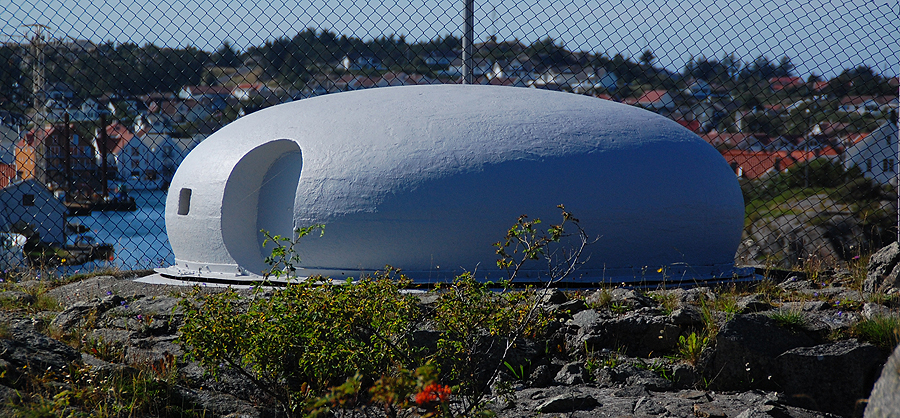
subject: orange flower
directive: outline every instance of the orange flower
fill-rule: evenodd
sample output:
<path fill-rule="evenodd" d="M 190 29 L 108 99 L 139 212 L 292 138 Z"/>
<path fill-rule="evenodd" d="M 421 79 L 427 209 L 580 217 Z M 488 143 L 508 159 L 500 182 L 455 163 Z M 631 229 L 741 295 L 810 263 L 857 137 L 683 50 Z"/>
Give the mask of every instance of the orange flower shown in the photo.
<path fill-rule="evenodd" d="M 422 406 L 436 402 L 442 403 L 447 402 L 452 389 L 448 386 L 442 385 L 436 383 L 432 383 L 425 386 L 415 397 L 415 401 L 418 405 Z"/>

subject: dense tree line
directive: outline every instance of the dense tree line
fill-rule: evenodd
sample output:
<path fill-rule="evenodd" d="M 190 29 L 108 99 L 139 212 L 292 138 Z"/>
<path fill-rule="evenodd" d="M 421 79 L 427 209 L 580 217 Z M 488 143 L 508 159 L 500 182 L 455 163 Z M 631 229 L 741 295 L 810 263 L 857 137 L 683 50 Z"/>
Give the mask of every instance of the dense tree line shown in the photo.
<path fill-rule="evenodd" d="M 274 80 L 283 85 L 301 88 L 315 75 L 337 71 L 343 56 L 375 58 L 381 67 L 373 72 L 398 71 L 436 76 L 441 68 L 427 58 L 452 56 L 461 46 L 460 38 L 448 35 L 423 42 L 408 43 L 404 36 L 390 35 L 367 40 L 309 28 L 291 37 L 281 37 L 250 48 L 242 54 L 226 41 L 212 53 L 193 48 L 162 48 L 149 43 L 143 46 L 132 43 L 117 44 L 109 42 L 83 49 L 65 44 L 46 47 L 44 65 L 47 83 L 63 82 L 73 89 L 77 98 L 97 97 L 109 92 L 125 96 L 162 91 L 177 91 L 181 86 L 220 82 L 209 69 L 245 66 L 257 69 L 259 81 Z M 642 52 L 635 62 L 619 53 L 609 57 L 603 54 L 572 52 L 550 37 L 525 45 L 517 40 L 502 42 L 490 39 L 477 52 L 480 59 L 505 60 L 527 56 L 536 70 L 576 65 L 591 66 L 614 72 L 626 87 L 619 95 L 637 94 L 647 88 L 669 89 L 683 87 L 683 79 L 700 79 L 715 83 L 740 95 L 741 102 L 752 106 L 771 99 L 771 92 L 762 87 L 769 78 L 795 76 L 795 67 L 786 56 L 774 63 L 762 55 L 745 64 L 733 54 L 726 54 L 720 59 L 693 57 L 679 74 L 654 66 L 656 57 L 650 49 Z M 26 107 L 31 99 L 31 66 L 34 60 L 28 47 L 0 46 L 0 107 Z M 824 93 L 836 96 L 891 94 L 895 92 L 882 77 L 865 65 L 846 70 L 830 81 Z M 812 82 L 821 80 L 813 74 L 807 81 Z M 808 88 L 804 94 L 813 94 Z"/>

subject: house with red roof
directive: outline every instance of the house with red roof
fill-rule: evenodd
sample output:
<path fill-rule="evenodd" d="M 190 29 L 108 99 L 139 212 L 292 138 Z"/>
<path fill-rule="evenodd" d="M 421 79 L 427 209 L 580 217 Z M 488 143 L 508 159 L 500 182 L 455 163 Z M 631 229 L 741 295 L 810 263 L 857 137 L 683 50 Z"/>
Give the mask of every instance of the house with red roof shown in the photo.
<path fill-rule="evenodd" d="M 93 139 L 93 145 L 98 156 L 98 164 L 102 164 L 102 156 L 105 152 L 107 160 L 107 165 L 111 170 L 116 180 L 123 181 L 131 189 L 157 189 L 159 185 L 159 176 L 153 161 L 153 154 L 150 148 L 124 125 L 116 121 L 105 127 L 105 149 L 100 135 L 96 135 Z"/>
<path fill-rule="evenodd" d="M 0 163 L 0 188 L 5 188 L 13 181 L 17 178 L 16 167 L 10 164 Z"/>
<path fill-rule="evenodd" d="M 866 114 L 875 113 L 885 113 L 896 107 L 897 96 L 869 96 L 863 95 L 861 96 L 851 96 L 843 97 L 840 102 L 838 107 L 838 111 L 850 113 Z"/>
<path fill-rule="evenodd" d="M 268 96 L 273 92 L 263 83 L 241 83 L 231 89 L 231 95 L 239 101 L 248 101 L 261 96 Z"/>
<path fill-rule="evenodd" d="M 219 98 L 223 99 L 232 95 L 232 89 L 222 86 L 185 86 L 178 92 L 178 97 L 185 100 L 190 99 L 201 101 L 205 99 L 215 99 Z"/>
<path fill-rule="evenodd" d="M 769 79 L 770 87 L 773 91 L 779 91 L 787 89 L 795 89 L 800 87 L 805 84 L 801 77 L 787 76 L 785 77 L 774 77 Z"/>
<path fill-rule="evenodd" d="M 820 158 L 838 159 L 838 152 L 831 148 L 811 150 L 795 150 L 791 151 L 783 150 L 752 150 L 730 149 L 722 152 L 723 156 L 738 176 L 743 178 L 756 179 L 771 174 L 783 171 L 796 164 Z"/>
<path fill-rule="evenodd" d="M 676 107 L 675 100 L 668 90 L 651 90 L 644 92 L 639 98 L 629 98 L 625 100 L 625 103 L 635 105 L 650 110 L 659 112 L 661 110 L 671 110 Z"/>

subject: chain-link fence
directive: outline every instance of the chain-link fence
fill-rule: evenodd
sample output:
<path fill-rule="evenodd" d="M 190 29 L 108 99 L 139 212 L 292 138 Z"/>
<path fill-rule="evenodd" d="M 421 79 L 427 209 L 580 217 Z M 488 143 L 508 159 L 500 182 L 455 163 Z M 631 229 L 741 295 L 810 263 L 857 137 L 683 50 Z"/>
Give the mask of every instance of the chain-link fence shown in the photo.
<path fill-rule="evenodd" d="M 323 1 L 295 2 L 181 0 L 97 2 L 23 0 L 0 8 L 0 145 L 0 177 L 5 269 L 27 260 L 33 265 L 74 264 L 111 259 L 127 269 L 172 264 L 163 218 L 167 183 L 188 151 L 227 122 L 267 106 L 341 91 L 401 85 L 470 82 L 568 91 L 646 108 L 679 122 L 717 148 L 739 176 L 746 204 L 745 239 L 736 256 L 739 264 L 775 263 L 790 266 L 807 262 L 851 261 L 897 238 L 897 153 L 898 19 L 896 4 L 880 1 L 635 1 L 541 0 L 476 2 L 472 7 L 471 36 L 466 36 L 466 1 L 384 2 Z"/>

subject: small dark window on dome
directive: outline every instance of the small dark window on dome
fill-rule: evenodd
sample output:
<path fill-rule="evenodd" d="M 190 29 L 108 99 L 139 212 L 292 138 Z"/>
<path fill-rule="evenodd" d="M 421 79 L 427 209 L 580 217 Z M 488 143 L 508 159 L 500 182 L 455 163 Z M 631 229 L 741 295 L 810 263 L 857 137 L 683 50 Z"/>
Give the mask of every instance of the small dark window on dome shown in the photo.
<path fill-rule="evenodd" d="M 186 215 L 189 213 L 192 190 L 188 188 L 181 188 L 179 196 L 178 215 Z"/>

